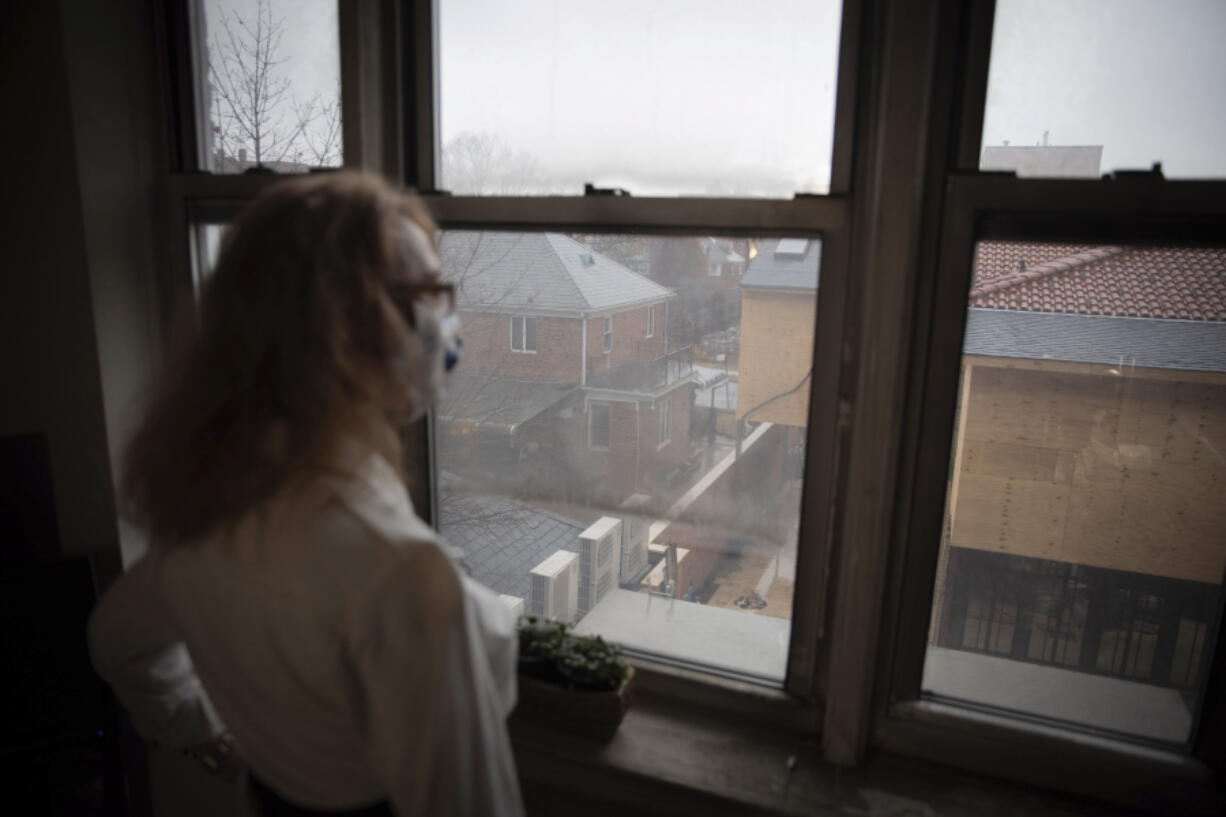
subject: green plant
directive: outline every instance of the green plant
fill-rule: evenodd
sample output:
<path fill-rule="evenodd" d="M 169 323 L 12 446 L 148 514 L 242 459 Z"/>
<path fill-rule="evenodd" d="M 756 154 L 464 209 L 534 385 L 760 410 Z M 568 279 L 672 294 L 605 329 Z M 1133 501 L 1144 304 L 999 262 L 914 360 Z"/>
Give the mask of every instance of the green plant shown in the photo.
<path fill-rule="evenodd" d="M 617 690 L 628 675 L 629 670 L 618 646 L 598 636 L 575 635 L 568 624 L 524 616 L 519 623 L 519 645 L 520 671 L 526 675 L 577 690 L 596 691 Z"/>

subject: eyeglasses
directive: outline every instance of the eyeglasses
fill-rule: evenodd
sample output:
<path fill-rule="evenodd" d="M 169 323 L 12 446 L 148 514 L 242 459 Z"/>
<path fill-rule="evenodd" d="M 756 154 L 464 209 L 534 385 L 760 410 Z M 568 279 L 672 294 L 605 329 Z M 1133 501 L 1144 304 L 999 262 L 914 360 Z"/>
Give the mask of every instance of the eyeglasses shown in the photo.
<path fill-rule="evenodd" d="M 391 284 L 387 286 L 389 297 L 400 309 L 411 326 L 415 326 L 415 316 L 414 305 L 418 303 L 442 303 L 445 315 L 452 315 L 455 310 L 455 288 L 452 283 L 438 283 L 406 284 Z"/>

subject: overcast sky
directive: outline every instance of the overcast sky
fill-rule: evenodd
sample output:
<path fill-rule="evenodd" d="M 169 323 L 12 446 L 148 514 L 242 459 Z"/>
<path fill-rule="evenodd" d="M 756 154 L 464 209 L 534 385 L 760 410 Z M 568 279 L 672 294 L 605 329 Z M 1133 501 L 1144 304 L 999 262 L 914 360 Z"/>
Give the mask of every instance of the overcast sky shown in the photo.
<path fill-rule="evenodd" d="M 550 179 L 625 187 L 638 194 L 771 193 L 823 190 L 828 182 L 841 2 L 828 0 L 440 0 L 440 124 L 443 141 L 465 132 L 496 134 L 510 149 L 528 151 Z M 998 0 L 984 144 L 1037 144 L 1048 130 L 1051 145 L 1103 145 L 1103 171 L 1163 163 L 1168 176 L 1226 176 L 1226 0 Z M 284 67 L 302 99 L 316 88 L 333 93 L 337 74 L 336 0 L 272 0 L 274 13 L 285 18 Z M 225 9 L 251 10 L 256 0 L 204 0 L 210 17 Z"/>

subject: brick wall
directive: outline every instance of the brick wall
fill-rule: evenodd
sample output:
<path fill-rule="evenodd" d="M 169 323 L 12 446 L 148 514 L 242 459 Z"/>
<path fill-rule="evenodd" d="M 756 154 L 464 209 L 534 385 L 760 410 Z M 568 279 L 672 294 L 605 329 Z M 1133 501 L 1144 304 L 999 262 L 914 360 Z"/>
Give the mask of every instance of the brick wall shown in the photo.
<path fill-rule="evenodd" d="M 609 467 L 599 494 L 603 501 L 620 502 L 634 492 L 651 493 L 667 472 L 686 458 L 688 451 L 690 402 L 690 384 L 685 384 L 670 394 L 669 405 L 672 425 L 669 442 L 661 449 L 658 442 L 660 417 L 659 402 L 654 410 L 650 401 L 633 402 L 611 402 L 610 448 L 605 457 Z M 586 436 L 587 416 L 582 419 Z"/>
<path fill-rule="evenodd" d="M 511 314 L 462 313 L 460 317 L 464 343 L 462 367 L 464 371 L 479 373 L 495 373 L 501 376 L 541 380 L 578 381 L 581 376 L 580 350 L 581 346 L 580 321 L 574 318 L 536 317 L 536 353 L 511 351 Z"/>
<path fill-rule="evenodd" d="M 613 314 L 613 348 L 607 356 L 603 350 L 604 317 L 588 319 L 588 372 L 601 372 L 630 361 L 650 361 L 662 357 L 666 351 L 665 314 L 666 308 L 662 302 L 648 307 L 640 307 Z M 655 312 L 654 334 L 651 338 L 646 338 L 647 314 L 649 308 Z"/>
<path fill-rule="evenodd" d="M 742 300 L 742 334 L 739 367 L 738 417 L 772 397 L 790 391 L 804 378 L 812 364 L 812 350 L 815 325 L 816 295 L 805 293 L 781 293 L 745 290 Z M 773 422 L 793 426 L 803 426 L 807 424 L 809 382 L 793 393 L 753 412 L 751 420 Z"/>

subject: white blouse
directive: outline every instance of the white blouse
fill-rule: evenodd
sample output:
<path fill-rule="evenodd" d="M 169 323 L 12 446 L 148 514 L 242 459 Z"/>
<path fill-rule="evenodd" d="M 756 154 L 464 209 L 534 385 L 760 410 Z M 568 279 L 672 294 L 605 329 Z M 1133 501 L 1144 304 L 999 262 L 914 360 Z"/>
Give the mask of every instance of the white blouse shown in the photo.
<path fill-rule="evenodd" d="M 514 615 L 491 591 L 460 573 L 442 541 L 415 514 L 403 485 L 385 459 L 373 455 L 354 459 L 354 465 L 280 496 L 200 544 L 150 551 L 101 600 L 90 621 L 89 635 L 94 667 L 110 683 L 145 738 L 174 748 L 199 744 L 229 730 L 253 772 L 288 801 L 316 809 L 343 809 L 387 799 L 400 815 L 520 815 L 523 809 L 505 721 L 516 700 L 515 663 L 517 648 Z"/>

